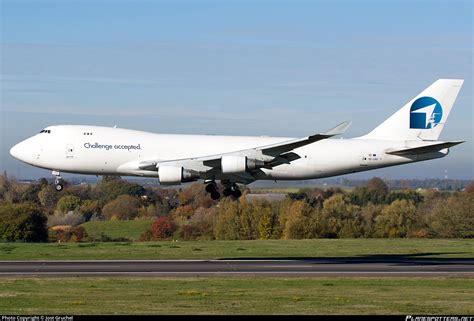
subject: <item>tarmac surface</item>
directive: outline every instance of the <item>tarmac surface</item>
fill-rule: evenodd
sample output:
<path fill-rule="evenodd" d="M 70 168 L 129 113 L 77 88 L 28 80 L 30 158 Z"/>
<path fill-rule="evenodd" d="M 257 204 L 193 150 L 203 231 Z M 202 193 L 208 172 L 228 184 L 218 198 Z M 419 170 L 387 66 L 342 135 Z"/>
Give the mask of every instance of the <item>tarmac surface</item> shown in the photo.
<path fill-rule="evenodd" d="M 229 276 L 242 275 L 265 276 L 375 276 L 379 277 L 394 276 L 426 277 L 431 276 L 451 276 L 456 275 L 474 277 L 474 259 L 468 258 L 424 258 L 405 256 L 372 256 L 374 257 L 326 258 L 255 259 L 244 258 L 223 260 L 81 260 L 47 261 L 0 261 L 0 277 L 11 276 L 154 276 Z"/>

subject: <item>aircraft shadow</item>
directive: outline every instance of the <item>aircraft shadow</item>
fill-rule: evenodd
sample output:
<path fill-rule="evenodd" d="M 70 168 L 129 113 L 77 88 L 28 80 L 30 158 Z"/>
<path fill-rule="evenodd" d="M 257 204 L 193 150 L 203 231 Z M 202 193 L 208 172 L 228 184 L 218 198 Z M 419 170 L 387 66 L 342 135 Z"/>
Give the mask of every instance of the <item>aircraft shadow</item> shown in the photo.
<path fill-rule="evenodd" d="M 439 252 L 433 253 L 427 252 L 425 253 L 395 254 L 383 254 L 367 255 L 353 256 L 331 257 L 294 257 L 290 256 L 282 257 L 234 257 L 224 258 L 221 260 L 234 260 L 251 261 L 255 260 L 274 261 L 284 260 L 299 261 L 311 264 L 356 264 L 381 263 L 399 265 L 474 265 L 474 258 L 468 257 L 456 257 L 452 258 L 440 257 L 431 257 L 437 255 L 455 255 L 466 254 L 469 252 Z"/>

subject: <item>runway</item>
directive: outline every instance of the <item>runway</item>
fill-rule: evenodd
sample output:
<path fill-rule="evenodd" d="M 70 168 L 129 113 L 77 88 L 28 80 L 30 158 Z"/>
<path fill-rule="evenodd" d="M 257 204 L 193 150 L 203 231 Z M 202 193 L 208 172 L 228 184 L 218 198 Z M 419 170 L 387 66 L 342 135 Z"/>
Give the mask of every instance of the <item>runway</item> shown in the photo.
<path fill-rule="evenodd" d="M 458 275 L 474 277 L 474 259 L 465 258 L 455 259 L 397 258 L 387 258 L 310 258 L 288 259 L 242 259 L 220 260 L 79 260 L 57 261 L 0 261 L 0 277 L 11 276 L 149 276 L 232 276 L 243 275 L 266 276 L 374 276 L 382 277 L 393 276 L 414 276 L 418 277 L 429 276 L 449 276 Z"/>

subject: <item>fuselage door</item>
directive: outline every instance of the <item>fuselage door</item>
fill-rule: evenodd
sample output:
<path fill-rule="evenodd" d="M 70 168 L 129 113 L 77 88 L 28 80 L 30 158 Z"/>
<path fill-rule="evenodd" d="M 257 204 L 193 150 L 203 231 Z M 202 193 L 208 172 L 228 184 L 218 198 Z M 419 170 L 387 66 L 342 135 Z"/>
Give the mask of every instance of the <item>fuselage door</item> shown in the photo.
<path fill-rule="evenodd" d="M 363 155 L 362 154 L 360 161 L 360 166 L 363 167 L 367 167 L 368 165 L 368 159 L 367 154 Z"/>
<path fill-rule="evenodd" d="M 74 158 L 74 145 L 72 144 L 67 144 L 66 149 L 66 158 Z"/>

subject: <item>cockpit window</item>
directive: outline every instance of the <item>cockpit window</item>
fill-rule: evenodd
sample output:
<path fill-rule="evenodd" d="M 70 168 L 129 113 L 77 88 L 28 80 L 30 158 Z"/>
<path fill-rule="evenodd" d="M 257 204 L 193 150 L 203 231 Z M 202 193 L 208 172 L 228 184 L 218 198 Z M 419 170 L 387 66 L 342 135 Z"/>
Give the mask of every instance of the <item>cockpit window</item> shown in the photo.
<path fill-rule="evenodd" d="M 46 133 L 50 134 L 51 132 L 51 130 L 48 130 L 44 129 L 39 132 L 41 133 Z"/>

